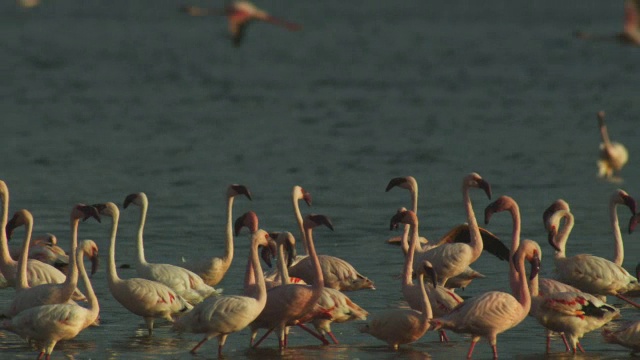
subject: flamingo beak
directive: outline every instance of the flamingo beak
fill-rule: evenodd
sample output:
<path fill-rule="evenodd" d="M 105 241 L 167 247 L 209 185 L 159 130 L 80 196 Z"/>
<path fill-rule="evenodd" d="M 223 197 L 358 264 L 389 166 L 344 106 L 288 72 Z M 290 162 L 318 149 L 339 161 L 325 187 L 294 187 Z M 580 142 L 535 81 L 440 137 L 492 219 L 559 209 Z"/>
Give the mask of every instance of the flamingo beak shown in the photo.
<path fill-rule="evenodd" d="M 90 218 L 95 218 L 100 224 L 101 222 L 99 212 L 97 208 L 93 206 L 88 206 L 84 205 L 86 206 L 80 206 L 79 209 L 84 215 L 83 221 L 85 221 Z"/>
<path fill-rule="evenodd" d="M 272 267 L 271 254 L 271 250 L 268 248 L 270 247 L 263 247 L 261 251 L 261 257 L 270 269 Z"/>
<path fill-rule="evenodd" d="M 632 213 L 632 215 L 636 213 L 636 203 L 635 199 L 628 195 L 627 195 L 623 197 L 624 204 L 629 207 Z"/>
<path fill-rule="evenodd" d="M 540 258 L 536 252 L 531 261 L 531 269 L 530 280 L 533 280 L 538 274 L 540 270 L 541 262 Z"/>
<path fill-rule="evenodd" d="M 393 187 L 398 186 L 403 183 L 406 182 L 406 178 L 402 177 L 397 177 L 390 180 L 385 190 L 385 192 L 387 192 L 393 188 Z"/>
<path fill-rule="evenodd" d="M 490 219 L 495 212 L 495 210 L 493 206 L 496 203 L 493 203 L 491 204 L 485 208 L 484 215 L 484 221 L 485 225 L 488 225 L 490 220 Z"/>
<path fill-rule="evenodd" d="M 311 194 L 303 190 L 303 199 L 309 207 L 310 206 L 312 205 L 312 199 Z"/>
<path fill-rule="evenodd" d="M 94 250 L 94 254 L 93 255 L 90 259 L 91 263 L 91 275 L 94 275 L 97 271 L 99 267 L 99 258 L 97 250 Z"/>
<path fill-rule="evenodd" d="M 555 250 L 559 252 L 561 251 L 559 247 L 557 246 L 555 242 L 555 238 L 557 234 L 557 229 L 555 226 L 551 226 L 551 229 L 549 230 L 548 237 L 548 241 L 549 243 Z"/>
<path fill-rule="evenodd" d="M 490 184 L 486 181 L 482 179 L 479 183 L 479 187 L 484 190 L 484 191 L 490 200 L 491 198 L 491 188 Z"/>
<path fill-rule="evenodd" d="M 425 264 L 424 266 L 425 272 L 431 279 L 434 287 L 435 289 L 437 286 L 437 274 L 434 268 Z"/>
<path fill-rule="evenodd" d="M 629 222 L 628 231 L 630 235 L 634 230 L 638 223 L 639 222 L 640 214 L 635 214 L 637 215 L 632 216 Z"/>
<path fill-rule="evenodd" d="M 287 256 L 287 260 L 286 258 L 287 263 L 287 267 L 291 265 L 295 259 L 297 255 L 296 247 L 289 243 L 286 244 Z"/>

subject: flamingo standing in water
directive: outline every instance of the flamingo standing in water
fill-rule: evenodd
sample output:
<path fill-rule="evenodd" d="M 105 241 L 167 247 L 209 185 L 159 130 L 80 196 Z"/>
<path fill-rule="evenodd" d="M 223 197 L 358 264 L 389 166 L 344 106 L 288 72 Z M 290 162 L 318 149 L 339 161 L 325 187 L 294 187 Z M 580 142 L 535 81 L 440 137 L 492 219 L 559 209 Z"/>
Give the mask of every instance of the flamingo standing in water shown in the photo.
<path fill-rule="evenodd" d="M 611 35 L 602 35 L 592 34 L 581 31 L 577 31 L 573 34 L 579 38 L 589 40 L 614 40 L 626 45 L 640 46 L 640 22 L 639 18 L 640 14 L 640 2 L 637 0 L 624 0 L 624 22 L 623 29 L 621 32 Z"/>
<path fill-rule="evenodd" d="M 172 329 L 179 332 L 184 331 L 195 333 L 204 333 L 205 336 L 190 352 L 195 353 L 206 341 L 213 337 L 218 337 L 218 356 L 222 356 L 222 349 L 229 334 L 240 331 L 249 325 L 261 313 L 267 301 L 267 293 L 263 274 L 258 255 L 259 247 L 264 246 L 269 247 L 269 235 L 266 231 L 259 229 L 252 233 L 250 252 L 246 269 L 245 286 L 256 289 L 251 296 L 229 295 L 213 297 L 209 298 L 197 305 L 194 309 L 174 323 Z"/>
<path fill-rule="evenodd" d="M 251 201 L 251 194 L 249 190 L 245 185 L 233 184 L 227 188 L 226 196 L 227 212 L 227 221 L 225 231 L 225 251 L 223 257 L 212 257 L 184 262 L 181 266 L 199 275 L 205 283 L 210 286 L 214 286 L 220 283 L 230 266 L 234 255 L 233 232 L 233 218 L 232 213 L 234 198 L 238 195 L 244 195 Z"/>
<path fill-rule="evenodd" d="M 28 258 L 38 260 L 44 262 L 57 268 L 66 273 L 70 260 L 68 255 L 61 247 L 57 245 L 57 238 L 54 234 L 46 233 L 48 234 L 33 238 L 30 245 L 28 253 Z M 16 261 L 21 257 L 23 247 L 21 246 L 11 246 L 9 249 L 11 257 Z M 9 233 L 8 237 L 10 240 L 11 236 Z"/>
<path fill-rule="evenodd" d="M 219 295 L 219 291 L 205 283 L 202 278 L 193 272 L 182 267 L 170 264 L 154 263 L 148 263 L 145 257 L 143 241 L 143 234 L 148 208 L 148 199 L 145 193 L 141 192 L 128 195 L 125 199 L 123 207 L 126 208 L 131 204 L 141 207 L 140 219 L 137 234 L 137 256 L 136 269 L 138 276 L 142 278 L 159 282 L 168 286 L 193 305 L 198 303 L 207 297 L 214 295 Z"/>
<path fill-rule="evenodd" d="M 0 327 L 13 332 L 30 341 L 35 341 L 40 351 L 38 359 L 44 358 L 49 360 L 57 342 L 74 338 L 83 330 L 95 323 L 99 315 L 99 304 L 84 266 L 83 259 L 85 245 L 83 242 L 75 254 L 78 267 L 87 292 L 88 307 L 83 307 L 76 304 L 65 304 L 43 305 L 31 308 L 21 312 L 11 319 L 4 320 Z"/>
<path fill-rule="evenodd" d="M 300 25 L 271 16 L 266 12 L 258 8 L 249 1 L 234 1 L 227 4 L 224 9 L 212 9 L 186 5 L 180 6 L 180 10 L 192 16 L 222 15 L 227 16 L 229 32 L 234 45 L 239 46 L 244 36 L 248 24 L 256 20 L 262 21 L 283 27 L 291 31 L 296 31 L 301 29 Z"/>
<path fill-rule="evenodd" d="M 76 256 L 71 257 L 69 272 L 64 282 L 59 284 L 41 284 L 30 288 L 27 282 L 27 265 L 30 243 L 31 234 L 33 226 L 33 217 L 29 211 L 24 209 L 17 212 L 7 226 L 7 229 L 13 230 L 15 227 L 24 225 L 27 229 L 25 238 L 23 244 L 23 249 L 19 265 L 16 283 L 16 294 L 8 310 L 4 312 L 4 316 L 11 317 L 26 309 L 41 305 L 56 304 L 61 304 L 69 302 L 77 287 L 78 277 L 78 270 L 76 264 Z M 92 216 L 99 221 L 99 215 L 96 209 L 91 206 L 87 206 L 83 204 L 76 204 L 72 209 L 70 217 L 71 229 L 71 254 L 75 254 L 77 248 L 77 236 L 78 226 L 80 219 L 87 219 Z M 92 259 L 93 269 L 97 266 L 97 257 Z"/>
<path fill-rule="evenodd" d="M 627 322 L 614 327 L 613 329 L 604 329 L 602 333 L 605 342 L 609 343 L 618 344 L 631 349 L 633 354 L 640 352 L 640 321 L 634 321 L 632 322 Z"/>
<path fill-rule="evenodd" d="M 94 205 L 101 215 L 112 217 L 112 222 L 108 260 L 107 278 L 109 290 L 114 298 L 124 307 L 134 314 L 144 318 L 150 336 L 152 335 L 155 318 L 163 318 L 171 322 L 175 321 L 172 316 L 178 316 L 192 309 L 192 305 L 190 304 L 174 290 L 162 283 L 141 278 L 120 279 L 117 273 L 115 262 L 115 245 L 120 212 L 115 204 L 111 202 Z"/>
<path fill-rule="evenodd" d="M 599 127 L 602 141 L 600 144 L 600 148 L 598 164 L 598 176 L 617 181 L 621 180 L 617 176 L 628 160 L 628 152 L 625 146 L 618 142 L 611 141 L 608 134 L 607 127 L 604 121 L 605 115 L 605 111 L 599 111 L 597 114 L 599 123 Z"/>

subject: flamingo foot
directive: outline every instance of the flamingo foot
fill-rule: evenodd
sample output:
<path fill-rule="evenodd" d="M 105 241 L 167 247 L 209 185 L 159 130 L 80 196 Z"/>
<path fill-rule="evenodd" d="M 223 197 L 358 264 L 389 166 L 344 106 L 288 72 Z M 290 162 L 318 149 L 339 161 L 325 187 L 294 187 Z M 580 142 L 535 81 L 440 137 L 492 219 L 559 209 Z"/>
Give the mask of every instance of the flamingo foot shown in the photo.
<path fill-rule="evenodd" d="M 189 351 L 193 354 L 197 353 L 195 352 L 208 340 L 206 337 L 202 340 L 195 346 Z"/>
<path fill-rule="evenodd" d="M 448 336 L 447 336 L 445 331 L 444 330 L 440 330 L 439 335 L 440 333 L 440 342 L 444 342 L 448 343 L 449 341 Z"/>
<path fill-rule="evenodd" d="M 323 337 L 315 332 L 304 325 L 300 323 L 296 325 L 310 334 L 315 337 L 323 343 L 323 345 L 328 345 L 329 343 L 330 342 Z"/>

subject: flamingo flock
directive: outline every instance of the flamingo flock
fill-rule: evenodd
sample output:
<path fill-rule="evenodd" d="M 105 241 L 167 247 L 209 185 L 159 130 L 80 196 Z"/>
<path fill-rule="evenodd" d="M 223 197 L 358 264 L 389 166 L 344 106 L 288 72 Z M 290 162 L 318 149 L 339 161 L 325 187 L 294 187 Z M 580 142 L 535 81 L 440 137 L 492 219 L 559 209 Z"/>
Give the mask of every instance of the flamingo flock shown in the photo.
<path fill-rule="evenodd" d="M 227 214 L 221 256 L 185 261 L 181 264 L 147 263 L 144 252 L 143 234 L 149 200 L 143 191 L 125 196 L 123 209 L 133 204 L 141 208 L 135 240 L 125 232 L 119 232 L 120 208 L 113 202 L 73 205 L 70 216 L 71 244 L 65 273 L 46 263 L 46 257 L 32 259 L 34 217 L 28 209 L 17 210 L 9 220 L 9 192 L 7 184 L 0 180 L 3 231 L 0 231 L 0 271 L 15 292 L 9 306 L 1 311 L 0 329 L 16 334 L 35 346 L 39 358 L 50 359 L 58 342 L 72 339 L 100 323 L 100 304 L 91 279 L 84 266 L 85 257 L 93 260 L 91 275 L 97 271 L 98 242 L 108 246 L 106 288 L 123 310 L 144 320 L 148 337 L 153 337 L 156 323 L 170 323 L 172 334 L 188 338 L 190 333 L 202 336 L 189 351 L 195 354 L 212 338 L 218 339 L 217 355 L 222 358 L 228 337 L 249 328 L 249 349 L 261 346 L 271 333 L 275 334 L 280 352 L 288 351 L 293 329 L 299 329 L 323 346 L 343 344 L 331 325 L 358 321 L 361 333 L 385 344 L 392 352 L 418 342 L 436 332 L 440 343 L 457 344 L 445 331 L 469 335 L 471 342 L 465 357 L 472 358 L 478 342 L 483 338 L 489 342 L 493 359 L 499 358 L 498 336 L 522 324 L 528 316 L 534 318 L 546 335 L 545 352 L 550 353 L 552 334 L 560 335 L 569 353 L 586 352 L 585 334 L 600 330 L 604 341 L 640 352 L 640 325 L 636 322 L 620 322 L 624 309 L 606 301 L 607 296 L 619 298 L 632 309 L 640 307 L 632 298 L 640 293 L 638 279 L 623 268 L 624 248 L 617 207 L 621 205 L 630 210 L 629 233 L 633 232 L 640 219 L 634 198 L 622 189 L 615 190 L 609 197 L 609 220 L 614 241 L 612 260 L 590 254 L 566 255 L 566 244 L 575 222 L 568 203 L 562 199 L 555 200 L 543 213 L 544 232 L 554 256 L 555 277 L 540 277 L 542 249 L 537 241 L 521 238 L 522 221 L 518 204 L 514 198 L 503 195 L 484 207 L 484 223 L 487 227 L 497 212 L 509 212 L 513 226 L 509 248 L 492 232 L 479 226 L 472 203 L 470 189 L 480 189 L 491 199 L 491 184 L 477 173 L 471 172 L 462 178 L 462 203 L 467 223 L 456 226 L 434 245 L 419 234 L 420 221 L 417 212 L 417 180 L 412 176 L 393 178 L 387 186 L 387 191 L 396 186 L 410 190 L 412 209 L 400 207 L 391 218 L 390 229 L 404 228 L 402 235 L 387 242 L 400 244 L 404 258 L 398 292 L 403 301 L 398 305 L 391 302 L 386 309 L 369 312 L 354 301 L 352 294 L 375 290 L 372 280 L 358 272 L 346 259 L 322 254 L 323 241 L 320 233 L 317 247 L 313 230 L 319 227 L 340 231 L 328 216 L 312 213 L 303 214 L 299 206 L 300 199 L 311 205 L 311 194 L 299 185 L 292 186 L 291 198 L 297 229 L 268 231 L 260 228 L 258 215 L 251 210 L 233 220 L 233 200 L 238 194 L 253 199 L 245 185 L 231 184 L 225 193 Z M 484 250 L 491 254 L 486 260 L 503 267 L 511 289 L 498 289 L 463 298 L 447 281 L 475 272 L 470 266 L 481 258 Z M 212 286 L 222 283 L 232 266 L 235 246 L 245 246 L 249 251 L 245 268 L 243 290 L 238 294 L 223 294 Z M 121 278 L 116 267 L 116 238 L 136 244 L 136 277 Z M 99 227 L 110 217 L 110 226 L 100 240 L 78 240 L 79 228 Z M 24 237 L 17 262 L 9 254 L 8 237 L 24 228 Z M 298 257 L 294 232 L 298 232 L 306 254 Z M 277 263 L 276 271 L 263 271 L 262 262 L 271 268 L 274 257 Z M 249 241 L 239 235 L 246 226 Z M 57 240 L 35 246 L 57 246 Z M 77 287 L 80 279 L 86 290 L 82 294 Z M 465 285 L 474 288 L 470 279 Z"/>

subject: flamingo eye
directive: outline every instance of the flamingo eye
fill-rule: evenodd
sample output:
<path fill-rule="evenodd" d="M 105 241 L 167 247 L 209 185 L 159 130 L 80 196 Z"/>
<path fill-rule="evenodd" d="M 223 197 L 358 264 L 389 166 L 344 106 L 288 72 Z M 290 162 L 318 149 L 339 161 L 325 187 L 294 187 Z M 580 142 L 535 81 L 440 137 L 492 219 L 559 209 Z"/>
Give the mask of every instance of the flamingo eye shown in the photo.
<path fill-rule="evenodd" d="M 270 240 L 268 239 L 270 238 L 268 234 L 265 234 L 264 236 L 266 240 Z"/>

